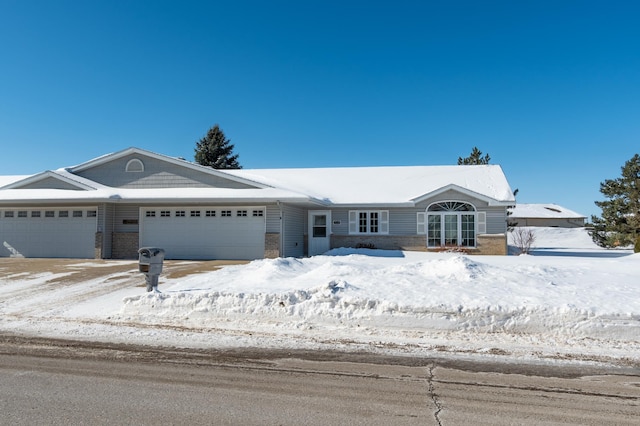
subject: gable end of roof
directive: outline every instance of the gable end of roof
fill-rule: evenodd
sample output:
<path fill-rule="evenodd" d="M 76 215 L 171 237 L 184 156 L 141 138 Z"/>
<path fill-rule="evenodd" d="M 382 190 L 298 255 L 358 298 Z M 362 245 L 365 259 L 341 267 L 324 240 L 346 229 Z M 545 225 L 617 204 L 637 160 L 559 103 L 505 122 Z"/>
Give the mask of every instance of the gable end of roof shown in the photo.
<path fill-rule="evenodd" d="M 216 169 L 187 161 L 183 159 L 172 157 L 135 147 L 131 147 L 126 149 L 98 157 L 78 165 L 67 168 L 70 173 L 77 173 L 91 168 L 97 166 L 102 165 L 117 159 L 133 154 L 145 156 L 186 168 L 236 182 L 255 187 L 259 189 L 272 187 L 264 183 L 252 180 L 226 173 L 222 170 Z"/>
<path fill-rule="evenodd" d="M 414 198 L 410 200 L 416 204 L 441 194 L 450 190 L 456 191 L 471 197 L 485 201 L 491 206 L 510 206 L 515 204 L 515 200 L 499 200 L 479 193 L 455 184 L 449 184 L 438 189 Z"/>
<path fill-rule="evenodd" d="M 96 187 L 91 186 L 55 172 L 56 171 L 45 171 L 17 181 L 0 188 L 1 189 L 21 189 L 28 185 L 32 185 L 47 179 L 53 179 L 65 184 L 69 185 L 80 190 L 95 190 Z"/>

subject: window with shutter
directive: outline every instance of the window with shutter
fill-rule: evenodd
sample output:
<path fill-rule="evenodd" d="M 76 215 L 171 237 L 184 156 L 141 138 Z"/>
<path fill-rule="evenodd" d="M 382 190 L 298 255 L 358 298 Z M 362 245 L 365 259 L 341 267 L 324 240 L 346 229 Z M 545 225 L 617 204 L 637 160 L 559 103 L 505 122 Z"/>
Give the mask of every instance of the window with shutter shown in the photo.
<path fill-rule="evenodd" d="M 388 234 L 389 232 L 389 212 L 385 210 L 353 210 L 349 212 L 349 234 L 359 235 Z"/>

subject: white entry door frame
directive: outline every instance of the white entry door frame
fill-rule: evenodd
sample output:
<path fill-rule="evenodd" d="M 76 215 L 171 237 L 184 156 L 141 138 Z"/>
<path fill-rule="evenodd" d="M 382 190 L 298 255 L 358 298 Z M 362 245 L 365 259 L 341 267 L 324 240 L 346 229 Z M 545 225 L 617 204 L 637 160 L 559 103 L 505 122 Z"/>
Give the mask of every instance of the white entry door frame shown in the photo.
<path fill-rule="evenodd" d="M 330 249 L 331 225 L 331 210 L 310 210 L 308 217 L 308 255 L 312 256 L 324 253 Z"/>

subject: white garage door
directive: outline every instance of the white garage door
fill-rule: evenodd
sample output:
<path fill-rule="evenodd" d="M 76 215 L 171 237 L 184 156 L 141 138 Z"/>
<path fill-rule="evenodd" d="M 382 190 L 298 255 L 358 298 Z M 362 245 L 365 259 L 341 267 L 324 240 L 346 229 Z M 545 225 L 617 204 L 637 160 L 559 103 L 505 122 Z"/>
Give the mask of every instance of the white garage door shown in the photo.
<path fill-rule="evenodd" d="M 252 260 L 264 257 L 265 232 L 265 207 L 194 207 L 166 208 L 158 207 L 141 209 L 140 227 L 141 247 L 157 247 L 165 249 L 165 257 L 169 259 L 225 259 Z"/>
<path fill-rule="evenodd" d="M 86 258 L 94 258 L 95 235 L 97 227 L 97 209 L 93 207 L 76 208 L 34 209 L 19 208 L 0 210 L 0 257 L 19 255 L 26 257 Z"/>

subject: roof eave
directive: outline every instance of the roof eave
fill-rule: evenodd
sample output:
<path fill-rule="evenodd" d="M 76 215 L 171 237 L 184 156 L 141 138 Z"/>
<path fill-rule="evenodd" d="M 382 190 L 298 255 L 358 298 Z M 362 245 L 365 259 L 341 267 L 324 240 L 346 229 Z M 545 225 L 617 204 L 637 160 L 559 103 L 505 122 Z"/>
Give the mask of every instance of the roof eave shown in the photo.
<path fill-rule="evenodd" d="M 226 204 L 257 203 L 275 203 L 280 202 L 300 204 L 308 204 L 316 206 L 327 206 L 325 202 L 307 197 L 288 196 L 272 197 L 158 197 L 128 197 L 115 193 L 115 194 L 93 197 L 50 197 L 44 198 L 20 197 L 6 198 L 0 199 L 0 205 L 5 207 L 15 205 L 38 205 L 42 206 L 58 204 L 81 203 L 101 203 L 152 204 L 183 204 L 187 203 L 206 204 L 218 204 L 222 203 Z"/>
<path fill-rule="evenodd" d="M 331 204 L 331 207 L 340 208 L 378 208 L 376 209 L 385 208 L 402 208 L 415 207 L 415 203 L 411 202 L 395 202 L 383 203 L 378 202 L 374 203 L 335 203 Z"/>

